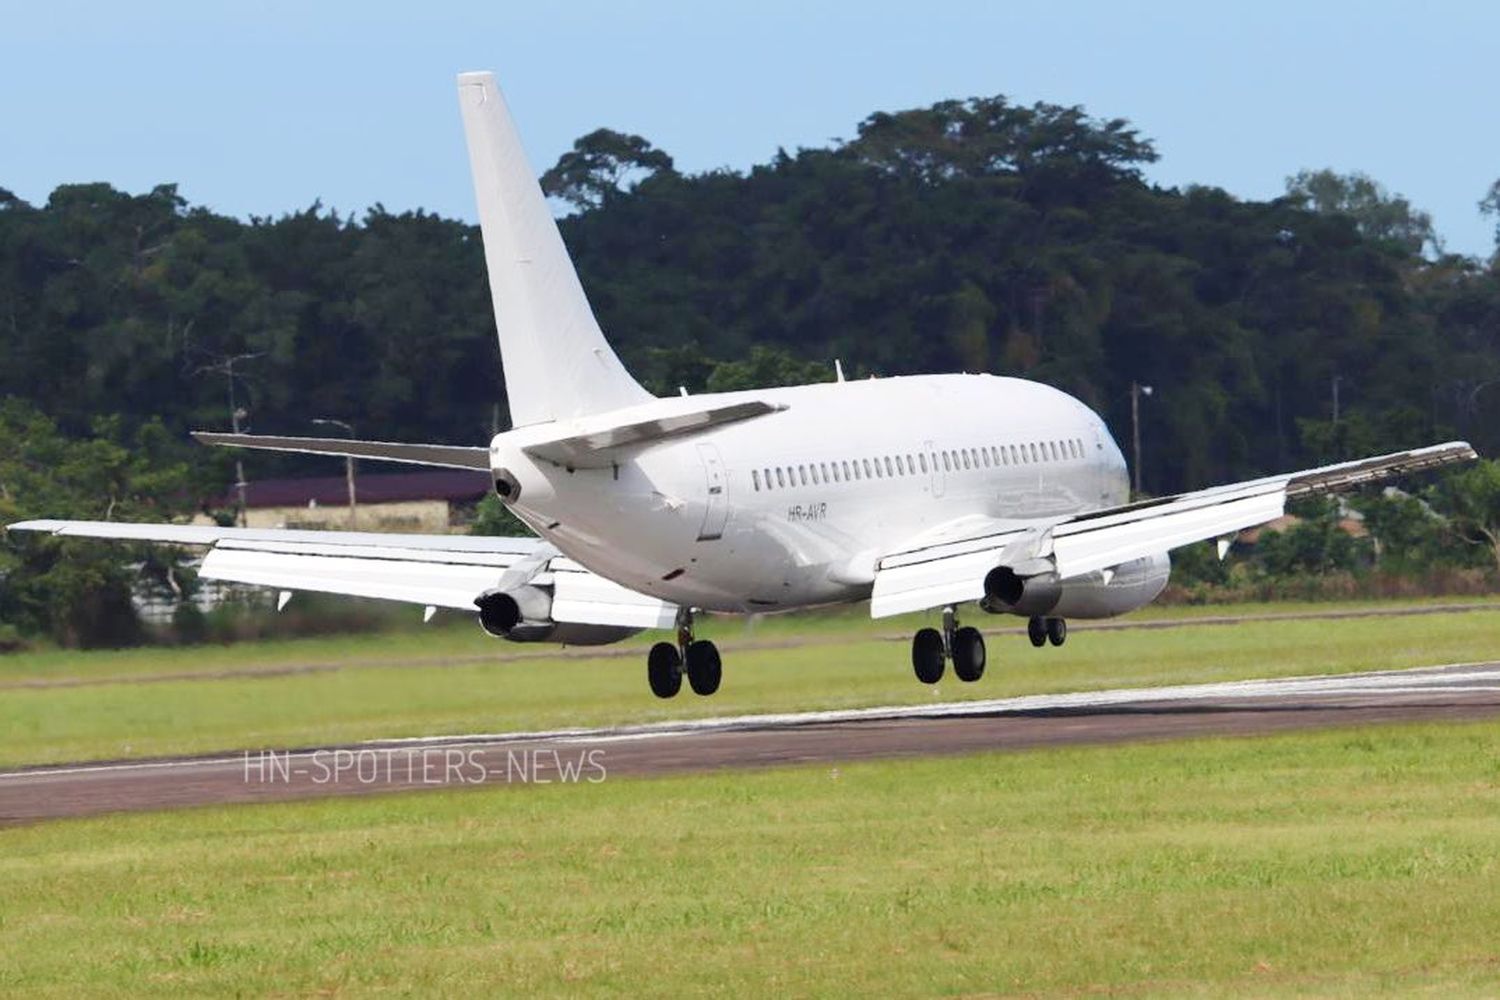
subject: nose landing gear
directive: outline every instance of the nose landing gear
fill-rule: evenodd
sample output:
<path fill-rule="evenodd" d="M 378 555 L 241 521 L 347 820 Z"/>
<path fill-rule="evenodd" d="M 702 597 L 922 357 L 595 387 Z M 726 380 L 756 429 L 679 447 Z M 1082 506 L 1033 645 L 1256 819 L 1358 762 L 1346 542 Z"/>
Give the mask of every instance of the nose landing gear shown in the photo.
<path fill-rule="evenodd" d="M 691 609 L 683 608 L 677 614 L 677 644 L 662 642 L 654 644 L 648 655 L 648 683 L 653 694 L 662 699 L 672 698 L 680 691 L 684 673 L 693 692 L 704 697 L 718 691 L 722 677 L 722 660 L 715 644 L 708 640 L 695 640 L 692 628 L 693 615 Z"/>
<path fill-rule="evenodd" d="M 915 633 L 912 645 L 912 661 L 914 672 L 920 683 L 935 684 L 942 678 L 948 658 L 953 661 L 955 675 L 963 682 L 977 681 L 983 675 L 986 663 L 986 653 L 983 635 L 978 629 L 969 626 L 959 627 L 954 606 L 948 606 L 943 610 L 943 630 L 924 628 Z"/>

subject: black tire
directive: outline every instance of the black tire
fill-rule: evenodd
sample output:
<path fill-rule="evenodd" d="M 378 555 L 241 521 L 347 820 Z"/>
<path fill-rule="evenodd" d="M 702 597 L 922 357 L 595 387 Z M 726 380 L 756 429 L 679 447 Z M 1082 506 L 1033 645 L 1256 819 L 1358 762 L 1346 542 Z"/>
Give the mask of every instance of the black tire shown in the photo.
<path fill-rule="evenodd" d="M 984 637 L 976 627 L 962 627 L 955 632 L 952 644 L 952 656 L 955 675 L 963 682 L 973 682 L 982 678 L 986 664 L 986 651 Z"/>
<path fill-rule="evenodd" d="M 923 684 L 935 684 L 941 680 L 945 667 L 945 652 L 941 633 L 932 628 L 925 628 L 916 632 L 912 644 L 912 663 L 917 679 Z"/>
<path fill-rule="evenodd" d="M 1045 620 L 1039 617 L 1031 617 L 1028 621 L 1027 630 L 1028 638 L 1033 646 L 1039 648 L 1045 645 L 1048 640 L 1048 628 Z"/>
<path fill-rule="evenodd" d="M 699 639 L 688 646 L 686 652 L 686 671 L 691 689 L 700 696 L 713 695 L 719 688 L 722 676 L 722 665 L 720 655 L 713 642 Z"/>
<path fill-rule="evenodd" d="M 1063 645 L 1067 637 L 1067 624 L 1064 618 L 1048 618 L 1046 626 L 1047 638 L 1054 647 Z"/>
<path fill-rule="evenodd" d="M 661 641 L 653 646 L 648 655 L 648 680 L 652 693 L 659 698 L 666 699 L 674 697 L 680 691 L 682 678 L 681 659 L 676 646 Z"/>

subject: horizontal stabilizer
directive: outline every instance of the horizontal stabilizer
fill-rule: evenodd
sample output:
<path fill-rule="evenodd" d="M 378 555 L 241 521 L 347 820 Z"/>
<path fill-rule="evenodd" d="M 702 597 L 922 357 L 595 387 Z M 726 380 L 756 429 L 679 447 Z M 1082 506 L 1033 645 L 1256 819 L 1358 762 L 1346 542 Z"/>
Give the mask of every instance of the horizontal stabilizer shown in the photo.
<path fill-rule="evenodd" d="M 486 448 L 427 444 L 410 444 L 307 437 L 291 437 L 205 432 L 193 432 L 193 438 L 204 444 L 265 450 L 373 459 L 420 465 L 490 471 L 489 455 Z"/>
<path fill-rule="evenodd" d="M 583 468 L 607 465 L 614 460 L 608 453 L 618 449 L 695 433 L 712 428 L 784 410 L 787 406 L 758 400 L 749 400 L 716 407 L 684 409 L 626 423 L 610 423 L 599 419 L 576 421 L 571 426 L 581 429 L 581 433 L 522 446 L 528 454 L 565 466 Z M 677 405 L 681 400 L 662 400 L 663 405 Z"/>

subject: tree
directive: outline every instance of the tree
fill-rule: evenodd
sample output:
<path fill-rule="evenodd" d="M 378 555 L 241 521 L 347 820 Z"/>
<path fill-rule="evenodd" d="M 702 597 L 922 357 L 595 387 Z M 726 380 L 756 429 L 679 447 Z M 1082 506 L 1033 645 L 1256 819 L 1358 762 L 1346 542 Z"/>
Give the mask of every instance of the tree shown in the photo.
<path fill-rule="evenodd" d="M 1287 195 L 1312 211 L 1329 214 L 1342 214 L 1352 219 L 1361 234 L 1367 238 L 1387 243 L 1407 254 L 1418 255 L 1430 247 L 1436 255 L 1442 253 L 1442 244 L 1435 231 L 1430 214 L 1414 208 L 1405 197 L 1389 194 L 1381 184 L 1362 172 L 1342 174 L 1327 168 L 1315 171 L 1305 169 L 1286 179 Z"/>
<path fill-rule="evenodd" d="M 1454 528 L 1466 542 L 1486 547 L 1497 568 L 1500 569 L 1500 460 L 1482 460 L 1443 479 L 1437 487 L 1436 498 L 1440 506 L 1450 514 Z"/>
<path fill-rule="evenodd" d="M 0 402 L 0 524 L 32 517 L 141 521 L 160 521 L 194 506 L 191 468 L 175 459 L 176 445 L 159 424 L 148 424 L 127 440 L 118 419 L 98 420 L 93 438 L 73 441 L 60 434 L 55 423 L 20 400 Z M 0 619 L 30 633 L 48 633 L 65 645 L 114 646 L 137 642 L 141 633 L 130 599 L 136 561 L 162 572 L 172 572 L 173 557 L 159 558 L 146 548 L 7 534 L 0 548 Z"/>
<path fill-rule="evenodd" d="M 710 392 L 726 392 L 793 385 L 832 380 L 834 374 L 831 365 L 798 360 L 786 352 L 772 348 L 758 346 L 752 349 L 747 360 L 723 362 L 717 365 L 707 380 L 707 387 Z"/>
<path fill-rule="evenodd" d="M 672 158 L 640 136 L 601 128 L 576 140 L 571 151 L 567 152 L 541 178 L 542 189 L 550 196 L 562 198 L 580 211 L 599 207 L 608 199 L 636 185 L 646 178 L 661 173 L 674 174 Z"/>
<path fill-rule="evenodd" d="M 474 519 L 470 527 L 469 534 L 480 536 L 498 536 L 527 537 L 533 534 L 494 493 L 488 493 L 480 501 L 477 506 Z"/>
<path fill-rule="evenodd" d="M 1500 179 L 1497 179 L 1491 186 L 1485 197 L 1479 202 L 1479 209 L 1484 216 L 1494 219 L 1496 225 L 1495 238 L 1497 253 L 1500 253 Z"/>

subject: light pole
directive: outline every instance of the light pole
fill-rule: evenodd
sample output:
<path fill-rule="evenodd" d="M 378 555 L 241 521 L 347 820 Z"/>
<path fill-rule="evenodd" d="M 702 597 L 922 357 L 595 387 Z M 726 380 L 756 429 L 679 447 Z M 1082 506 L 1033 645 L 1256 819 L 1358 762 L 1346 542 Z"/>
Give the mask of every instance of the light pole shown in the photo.
<path fill-rule="evenodd" d="M 1141 443 L 1140 426 L 1139 401 L 1142 395 L 1149 397 L 1153 392 L 1153 387 L 1132 381 L 1130 390 L 1131 398 L 1133 453 L 1134 491 L 1138 498 L 1142 491 Z"/>
<path fill-rule="evenodd" d="M 349 519 L 349 530 L 355 530 L 357 523 L 357 507 L 356 476 L 355 469 L 356 461 L 353 456 L 346 456 L 346 476 L 348 497 Z M 354 427 L 348 422 L 331 418 L 315 418 L 310 421 L 315 425 L 336 426 L 344 430 L 349 438 L 353 439 L 355 435 Z"/>

